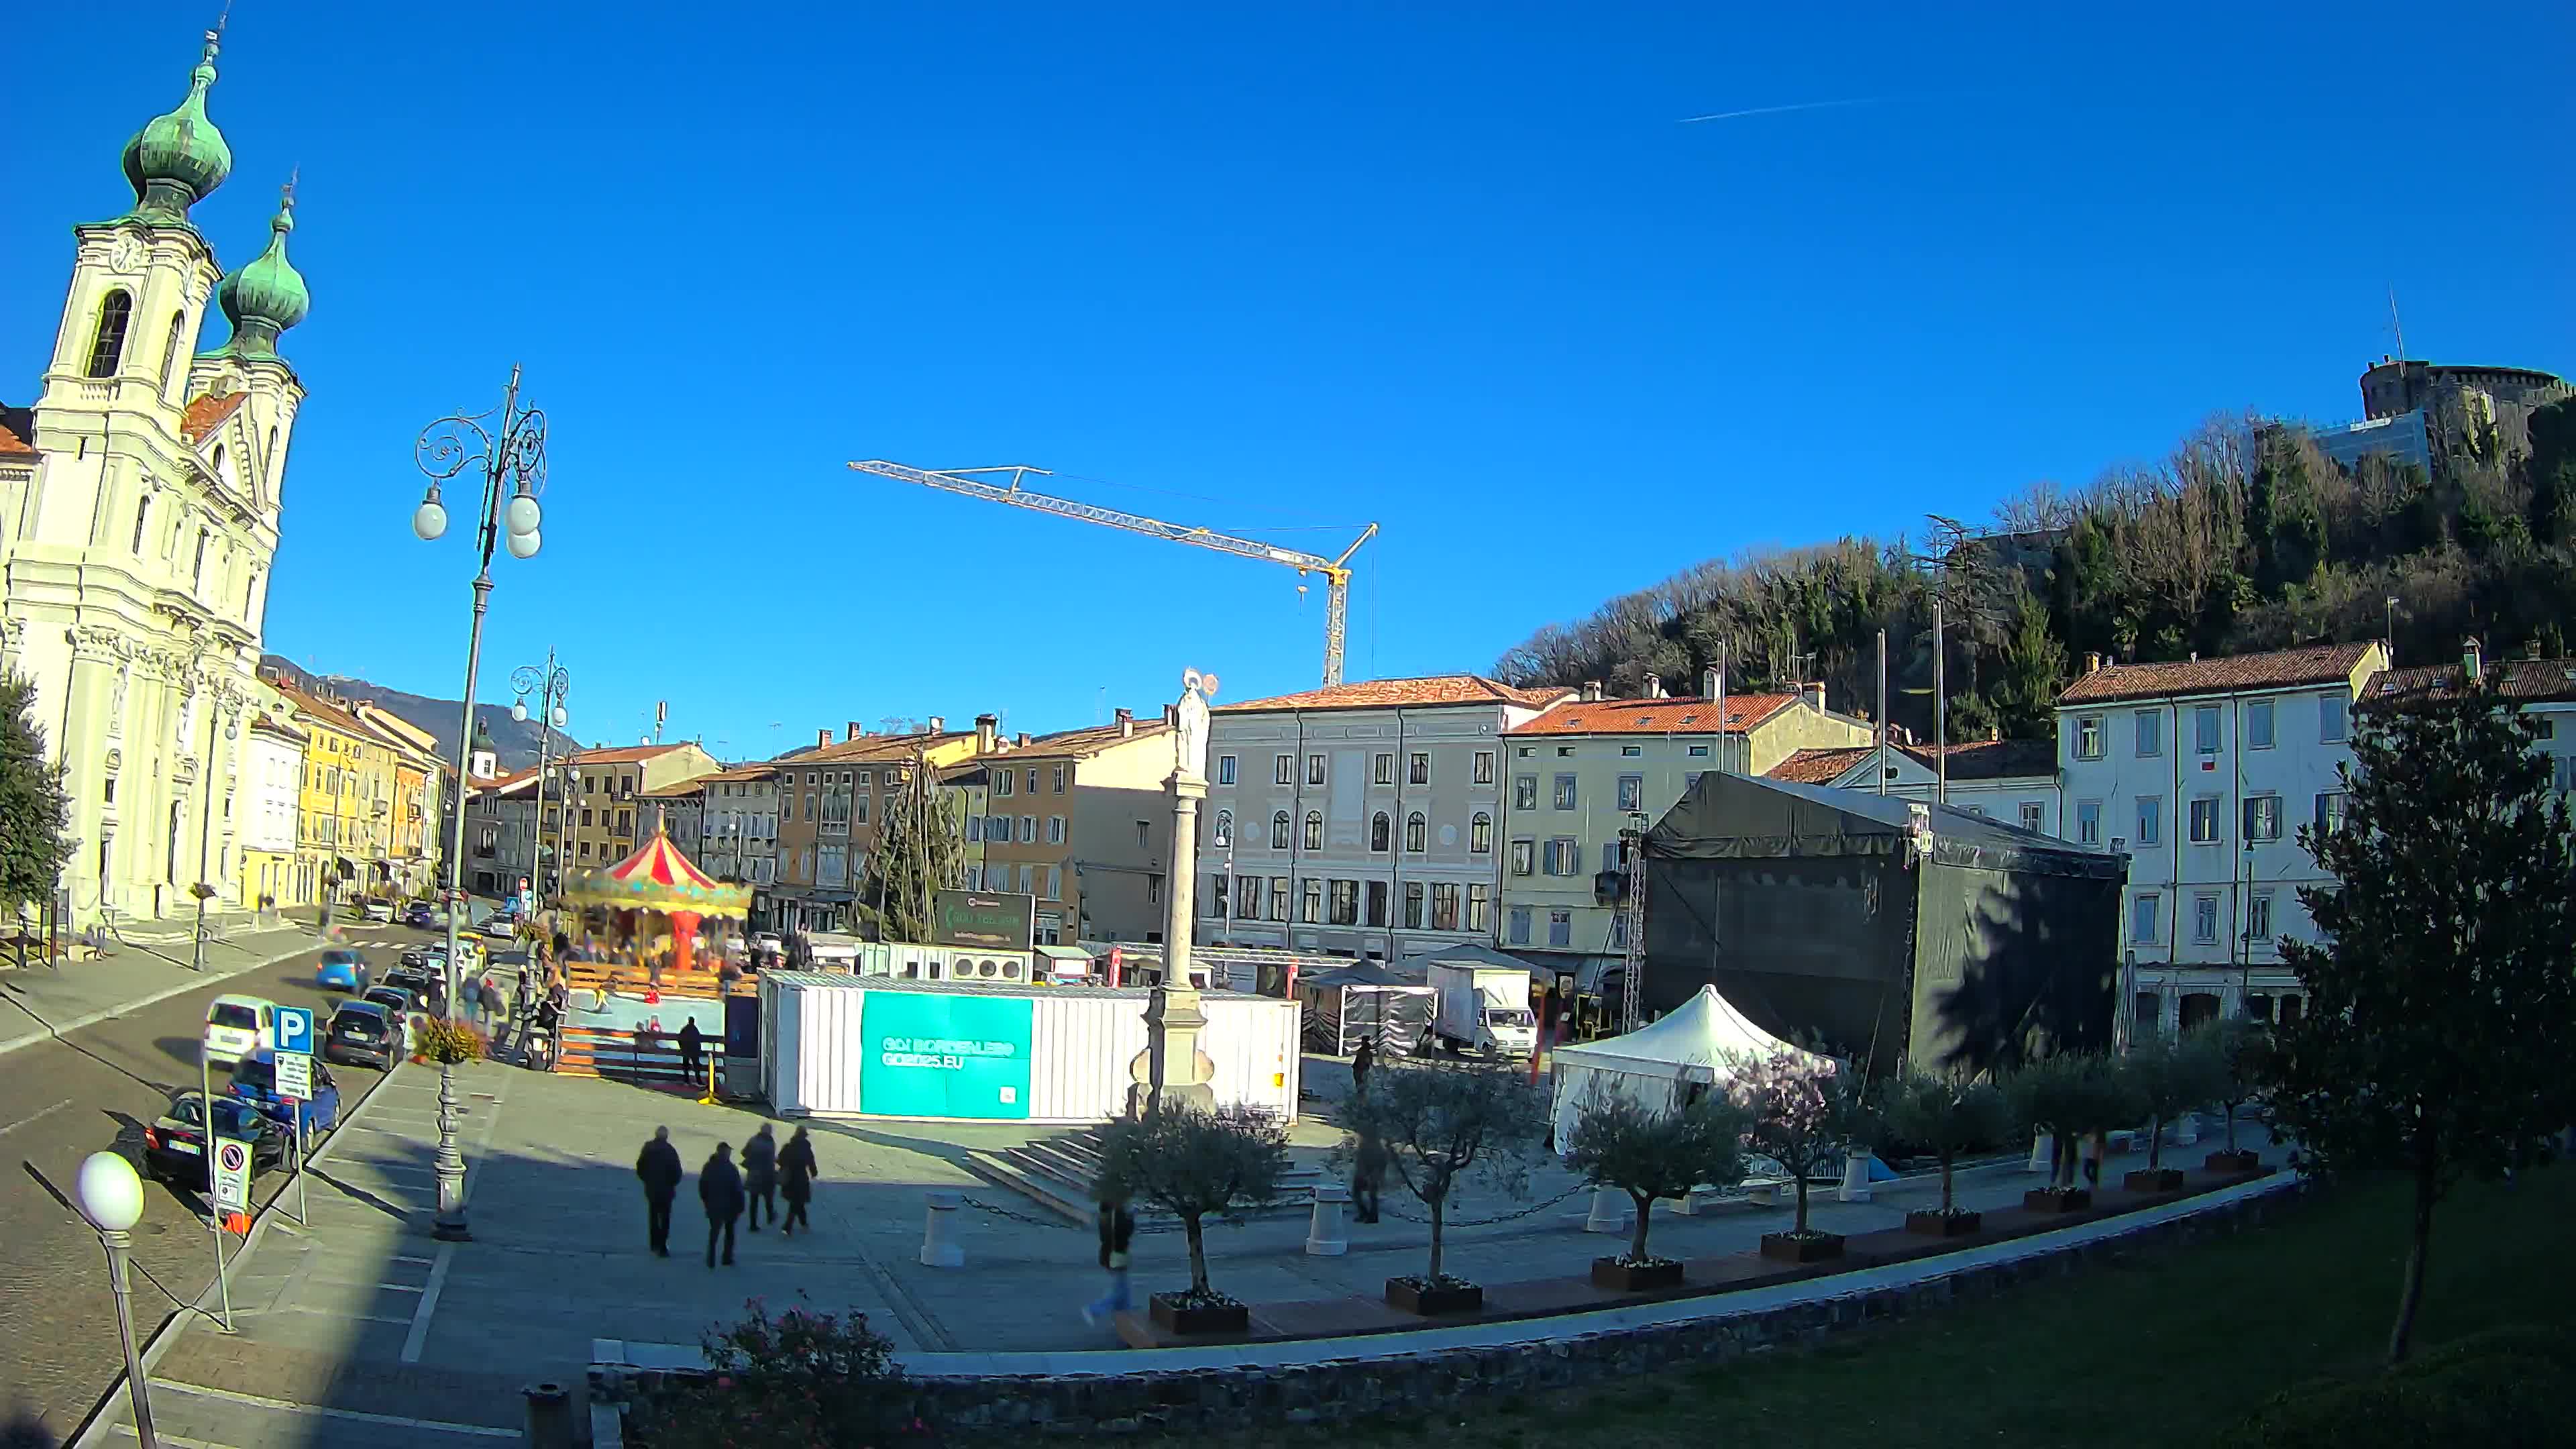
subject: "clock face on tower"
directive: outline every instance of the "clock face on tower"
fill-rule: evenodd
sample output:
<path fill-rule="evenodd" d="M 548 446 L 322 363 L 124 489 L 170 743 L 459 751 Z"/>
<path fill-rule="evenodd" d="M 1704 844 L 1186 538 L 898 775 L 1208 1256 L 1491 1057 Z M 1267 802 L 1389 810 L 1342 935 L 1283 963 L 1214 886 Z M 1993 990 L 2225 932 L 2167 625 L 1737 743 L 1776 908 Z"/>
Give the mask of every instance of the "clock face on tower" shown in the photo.
<path fill-rule="evenodd" d="M 129 232 L 120 236 L 111 248 L 110 261 L 113 268 L 119 271 L 132 271 L 138 269 L 143 259 L 144 249 L 140 239 Z"/>

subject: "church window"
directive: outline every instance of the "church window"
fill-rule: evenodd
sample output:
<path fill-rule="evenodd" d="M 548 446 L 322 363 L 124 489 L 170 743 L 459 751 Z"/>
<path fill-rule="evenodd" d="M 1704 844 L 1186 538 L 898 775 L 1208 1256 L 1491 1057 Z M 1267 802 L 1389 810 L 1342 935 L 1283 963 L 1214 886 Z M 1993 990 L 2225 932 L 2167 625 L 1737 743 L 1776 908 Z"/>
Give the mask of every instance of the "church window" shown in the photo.
<path fill-rule="evenodd" d="M 147 496 L 139 501 L 133 533 L 131 551 L 138 557 L 142 556 L 149 517 L 150 498 Z"/>
<path fill-rule="evenodd" d="M 170 321 L 161 368 L 165 389 L 177 383 L 176 368 L 185 322 L 185 312 L 174 312 Z"/>
<path fill-rule="evenodd" d="M 224 482 L 225 448 L 219 444 L 215 449 L 212 460 L 211 470 L 219 483 Z"/>
<path fill-rule="evenodd" d="M 102 302 L 87 371 L 91 378 L 105 378 L 113 376 L 121 360 L 132 307 L 131 296 L 121 288 L 110 291 Z"/>
<path fill-rule="evenodd" d="M 210 531 L 201 528 L 198 535 L 192 571 L 192 588 L 202 588 L 206 556 L 211 536 Z"/>

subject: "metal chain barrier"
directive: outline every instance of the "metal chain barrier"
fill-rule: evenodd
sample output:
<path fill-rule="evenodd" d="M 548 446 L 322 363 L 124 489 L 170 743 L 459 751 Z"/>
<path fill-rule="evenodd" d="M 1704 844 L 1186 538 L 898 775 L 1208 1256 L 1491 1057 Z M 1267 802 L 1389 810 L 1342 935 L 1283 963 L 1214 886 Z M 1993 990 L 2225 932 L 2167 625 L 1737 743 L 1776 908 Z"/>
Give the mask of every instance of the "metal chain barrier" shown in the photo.
<path fill-rule="evenodd" d="M 1531 1215 L 1562 1203 L 1578 1194 L 1592 1190 L 1588 1185 L 1578 1185 L 1556 1196 L 1514 1211 L 1487 1218 L 1463 1220 L 1443 1218 L 1443 1229 L 1483 1226 L 1510 1221 Z M 1431 1221 L 1427 1215 L 1418 1216 L 1395 1207 L 1382 1207 L 1380 1211 L 1410 1222 L 1427 1225 Z"/>
<path fill-rule="evenodd" d="M 1080 1224 L 1052 1218 L 1040 1218 L 960 1194 L 960 1204 L 993 1216 L 1028 1225 L 1082 1232 L 1093 1231 L 1093 1224 Z M 1237 1211 L 1246 1214 L 1310 1206 L 1309 1200 L 1300 1198 L 1283 1198 L 1245 1206 Z M 1139 1235 L 1181 1232 L 1185 1226 L 1176 1220 L 1138 1225 L 1134 1231 Z M 1206 1226 L 1244 1226 L 1217 1220 Z"/>

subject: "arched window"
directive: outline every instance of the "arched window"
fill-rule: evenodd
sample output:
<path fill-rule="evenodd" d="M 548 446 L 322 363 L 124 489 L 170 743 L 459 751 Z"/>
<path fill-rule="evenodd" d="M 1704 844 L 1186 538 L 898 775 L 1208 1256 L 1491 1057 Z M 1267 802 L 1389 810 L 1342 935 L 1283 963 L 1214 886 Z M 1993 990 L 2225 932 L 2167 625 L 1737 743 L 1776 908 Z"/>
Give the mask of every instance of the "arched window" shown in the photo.
<path fill-rule="evenodd" d="M 171 317 L 161 367 L 161 374 L 165 390 L 177 384 L 176 368 L 185 322 L 185 312 L 174 312 Z"/>
<path fill-rule="evenodd" d="M 1385 812 L 1378 812 L 1373 816 L 1370 833 L 1370 851 L 1382 853 L 1388 851 L 1391 846 L 1391 819 Z"/>
<path fill-rule="evenodd" d="M 1226 847 L 1232 845 L 1233 824 L 1232 811 L 1221 809 L 1216 813 L 1214 827 L 1214 844 L 1220 847 Z"/>
<path fill-rule="evenodd" d="M 87 371 L 90 378 L 108 378 L 114 375 L 121 361 L 132 310 L 132 299 L 122 288 L 110 291 L 101 304 Z"/>
<path fill-rule="evenodd" d="M 1406 824 L 1406 851 L 1416 853 L 1423 852 L 1427 846 L 1427 820 L 1424 814 L 1418 811 L 1410 814 Z"/>
<path fill-rule="evenodd" d="M 1323 818 L 1320 812 L 1310 811 L 1305 818 L 1303 835 L 1305 850 L 1321 850 L 1323 843 Z"/>
<path fill-rule="evenodd" d="M 1492 822 L 1490 814 L 1479 812 L 1473 816 L 1471 823 L 1471 854 L 1490 854 L 1492 841 Z"/>
<path fill-rule="evenodd" d="M 275 469 L 278 440 L 278 429 L 273 423 L 267 430 L 265 450 L 263 458 L 263 471 L 273 475 Z"/>
<path fill-rule="evenodd" d="M 1285 850 L 1290 847 L 1291 817 L 1285 810 L 1274 813 L 1271 828 L 1271 846 L 1275 849 Z"/>
<path fill-rule="evenodd" d="M 142 556 L 149 517 L 151 498 L 147 495 L 139 501 L 132 538 L 131 551 L 138 557 Z"/>
<path fill-rule="evenodd" d="M 212 457 L 211 471 L 219 482 L 224 481 L 225 448 L 219 443 Z"/>
<path fill-rule="evenodd" d="M 207 551 L 211 538 L 211 532 L 201 528 L 198 534 L 192 570 L 192 588 L 202 588 Z"/>

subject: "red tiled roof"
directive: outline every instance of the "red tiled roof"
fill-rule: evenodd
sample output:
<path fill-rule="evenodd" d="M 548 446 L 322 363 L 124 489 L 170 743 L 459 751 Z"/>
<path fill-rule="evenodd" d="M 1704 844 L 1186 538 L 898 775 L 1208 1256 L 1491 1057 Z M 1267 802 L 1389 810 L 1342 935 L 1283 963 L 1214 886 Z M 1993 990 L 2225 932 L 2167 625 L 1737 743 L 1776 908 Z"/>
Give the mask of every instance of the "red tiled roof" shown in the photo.
<path fill-rule="evenodd" d="M 37 457 L 37 451 L 5 422 L 0 422 L 0 457 Z"/>
<path fill-rule="evenodd" d="M 192 444 L 200 442 L 241 407 L 247 399 L 248 394 L 236 392 L 219 397 L 210 395 L 201 396 L 189 402 L 183 414 L 182 431 Z"/>
<path fill-rule="evenodd" d="M 685 746 L 677 743 L 670 744 L 576 750 L 565 762 L 580 765 L 599 765 L 644 762 Z"/>
<path fill-rule="evenodd" d="M 1765 777 L 1792 783 L 1830 785 L 1863 759 L 1875 753 L 1874 746 L 1798 750 L 1767 771 Z"/>
<path fill-rule="evenodd" d="M 2372 642 L 2312 646 L 2282 651 L 2175 662 L 2105 666 L 2076 680 L 2058 698 L 2061 705 L 2325 684 L 2346 681 L 2376 645 Z"/>
<path fill-rule="evenodd" d="M 1213 712 L 1233 713 L 1282 710 L 1361 709 L 1497 703 L 1542 709 L 1572 693 L 1560 688 L 1522 689 L 1471 673 L 1410 678 L 1361 681 L 1280 696 L 1218 706 Z"/>
<path fill-rule="evenodd" d="M 1703 697 L 1680 696 L 1660 698 L 1562 702 L 1535 718 L 1505 731 L 1511 735 L 1629 734 L 1689 734 L 1718 732 L 1715 703 Z M 1731 731 L 1745 731 L 1798 701 L 1798 695 L 1785 693 L 1729 695 L 1726 701 L 1726 728 Z"/>
<path fill-rule="evenodd" d="M 1947 777 L 1951 782 L 2054 775 L 2057 767 L 2057 746 L 2053 740 L 1982 740 L 1950 744 L 1944 752 L 1925 744 L 1891 745 L 1891 749 L 1909 755 L 1929 769 L 1938 770 L 1937 759 L 1947 753 Z"/>
<path fill-rule="evenodd" d="M 2497 682 L 2500 693 L 2508 700 L 2531 702 L 2576 700 L 2576 659 L 2553 658 L 2545 659 L 2488 659 L 2483 668 Z M 2463 671 L 2458 663 L 2435 666 L 2417 666 L 2383 671 L 2364 687 L 2362 698 L 2365 703 L 2414 693 L 2455 691 L 2461 686 Z"/>
<path fill-rule="evenodd" d="M 1012 746 L 1005 752 L 1012 762 L 1033 762 L 1051 758 L 1085 758 L 1117 745 L 1129 743 L 1132 739 L 1164 734 L 1172 728 L 1160 718 L 1134 720 L 1132 736 L 1116 724 L 1084 727 L 1034 737 L 1026 746 Z"/>
<path fill-rule="evenodd" d="M 939 734 L 864 735 L 854 740 L 841 740 L 827 746 L 819 746 L 774 762 L 780 768 L 911 758 L 915 753 L 970 737 L 972 732 L 949 731 Z"/>
<path fill-rule="evenodd" d="M 341 733 L 382 740 L 383 736 L 360 720 L 346 708 L 280 680 L 271 680 L 272 686 L 299 710 L 315 716 Z"/>

